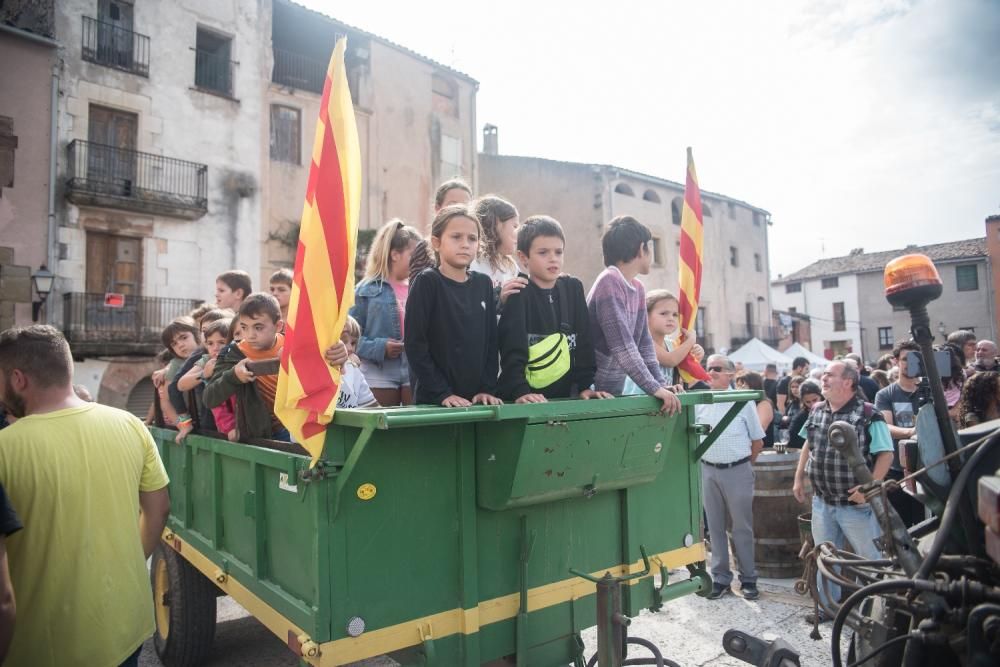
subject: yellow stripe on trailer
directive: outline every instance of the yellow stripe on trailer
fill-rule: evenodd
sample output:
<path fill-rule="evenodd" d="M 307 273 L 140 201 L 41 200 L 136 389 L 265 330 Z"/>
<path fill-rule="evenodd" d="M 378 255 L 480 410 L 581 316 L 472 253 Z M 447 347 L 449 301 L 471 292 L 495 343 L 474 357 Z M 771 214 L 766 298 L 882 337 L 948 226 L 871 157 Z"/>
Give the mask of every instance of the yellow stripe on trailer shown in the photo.
<path fill-rule="evenodd" d="M 457 634 L 475 634 L 484 626 L 514 618 L 518 612 L 519 595 L 515 593 L 485 601 L 471 609 L 456 608 L 368 632 L 357 638 L 342 638 L 318 645 L 300 628 L 280 614 L 187 542 L 178 549 L 179 539 L 169 529 L 164 531 L 164 541 L 204 575 L 209 578 L 308 663 L 322 667 L 332 667 L 414 646 L 428 639 L 438 639 Z M 527 593 L 529 613 L 595 594 L 594 584 L 578 577 L 570 578 L 529 589 Z M 704 544 L 698 544 L 650 556 L 651 563 L 668 568 L 675 568 L 704 561 L 706 555 Z M 641 572 L 644 566 L 641 560 L 628 564 L 619 564 L 591 573 L 597 578 L 610 571 L 614 577 Z M 631 586 L 654 575 L 651 571 L 648 577 L 628 581 Z"/>

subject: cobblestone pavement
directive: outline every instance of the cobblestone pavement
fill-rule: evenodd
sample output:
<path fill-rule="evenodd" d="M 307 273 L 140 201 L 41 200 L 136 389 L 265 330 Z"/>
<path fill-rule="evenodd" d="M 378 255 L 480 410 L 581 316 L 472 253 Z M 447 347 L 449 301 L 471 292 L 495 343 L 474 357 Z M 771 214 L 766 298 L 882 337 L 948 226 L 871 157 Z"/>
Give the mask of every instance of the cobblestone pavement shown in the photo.
<path fill-rule="evenodd" d="M 697 596 L 688 596 L 669 603 L 658 613 L 644 612 L 631 623 L 629 634 L 651 640 L 666 656 L 684 667 L 734 667 L 744 664 L 725 654 L 720 643 L 725 629 L 736 628 L 770 640 L 779 635 L 801 653 L 801 665 L 821 667 L 831 664 L 830 651 L 831 623 L 821 626 L 822 640 L 814 641 L 808 637 L 812 627 L 802 620 L 811 607 L 807 599 L 799 596 L 792 590 L 793 580 L 760 580 L 761 598 L 753 603 L 736 594 L 713 602 Z M 205 667 L 229 667 L 298 666 L 298 662 L 285 645 L 229 598 L 220 598 L 217 631 L 212 654 Z M 140 666 L 157 667 L 161 664 L 148 640 L 140 658 Z M 389 667 L 397 664 L 386 657 L 357 663 L 355 667 Z M 588 656 L 596 649 L 596 632 L 592 629 L 583 633 Z M 641 657 L 643 653 L 636 651 L 631 657 Z"/>

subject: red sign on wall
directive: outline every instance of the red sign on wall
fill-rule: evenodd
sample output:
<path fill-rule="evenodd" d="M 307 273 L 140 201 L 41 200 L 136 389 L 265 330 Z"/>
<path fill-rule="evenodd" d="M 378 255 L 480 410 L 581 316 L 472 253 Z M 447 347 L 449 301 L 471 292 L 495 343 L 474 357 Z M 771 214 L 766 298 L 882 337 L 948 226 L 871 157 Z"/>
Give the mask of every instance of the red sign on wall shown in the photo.
<path fill-rule="evenodd" d="M 125 295 L 122 293 L 106 293 L 104 297 L 104 306 L 110 308 L 122 308 L 125 304 Z"/>

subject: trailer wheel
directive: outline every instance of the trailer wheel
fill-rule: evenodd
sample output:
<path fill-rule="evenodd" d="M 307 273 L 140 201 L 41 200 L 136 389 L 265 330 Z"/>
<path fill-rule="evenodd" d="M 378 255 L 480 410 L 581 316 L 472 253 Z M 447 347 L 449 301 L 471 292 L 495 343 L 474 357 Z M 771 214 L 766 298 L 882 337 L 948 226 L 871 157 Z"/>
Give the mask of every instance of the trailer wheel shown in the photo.
<path fill-rule="evenodd" d="M 217 587 L 206 577 L 175 552 L 160 543 L 153 553 L 150 574 L 154 600 L 155 622 L 154 645 L 157 655 L 166 667 L 195 667 L 203 662 L 210 652 L 215 632 Z"/>

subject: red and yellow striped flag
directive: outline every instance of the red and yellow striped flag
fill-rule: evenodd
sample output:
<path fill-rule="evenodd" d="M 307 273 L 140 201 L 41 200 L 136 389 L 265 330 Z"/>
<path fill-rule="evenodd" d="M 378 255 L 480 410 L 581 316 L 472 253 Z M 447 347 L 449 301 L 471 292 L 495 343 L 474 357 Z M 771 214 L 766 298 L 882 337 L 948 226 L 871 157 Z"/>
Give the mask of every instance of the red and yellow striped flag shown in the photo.
<path fill-rule="evenodd" d="M 341 379 L 340 369 L 329 366 L 324 359 L 324 351 L 339 339 L 354 299 L 354 275 L 358 220 L 361 194 L 361 157 L 353 106 L 344 61 L 346 38 L 341 38 L 336 44 L 328 67 L 315 134 L 311 165 L 302 216 L 275 402 L 275 413 L 293 436 L 312 456 L 314 466 L 323 451 L 326 426 L 332 421 Z"/>
<path fill-rule="evenodd" d="M 700 192 L 693 157 L 692 149 L 687 147 L 687 169 L 684 201 L 681 219 L 679 276 L 679 306 L 681 327 L 694 332 L 698 311 L 702 274 L 703 234 L 703 219 Z M 711 378 L 689 353 L 678 366 L 683 382 L 689 383 L 699 380 L 707 381 Z"/>

